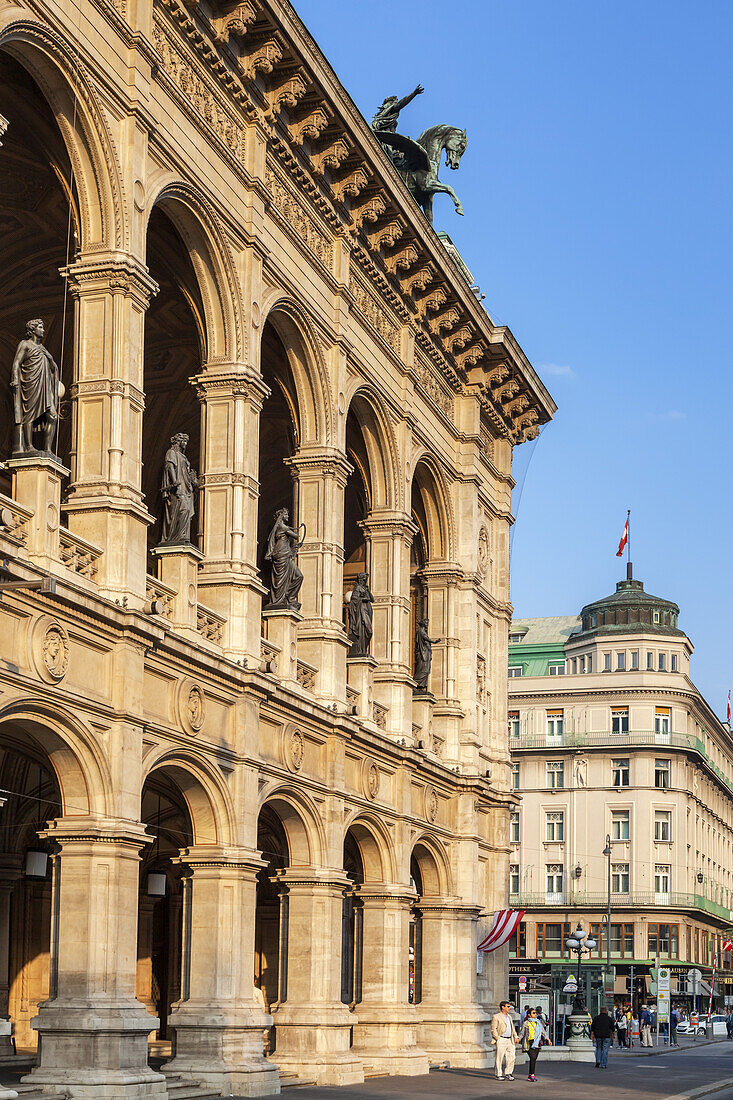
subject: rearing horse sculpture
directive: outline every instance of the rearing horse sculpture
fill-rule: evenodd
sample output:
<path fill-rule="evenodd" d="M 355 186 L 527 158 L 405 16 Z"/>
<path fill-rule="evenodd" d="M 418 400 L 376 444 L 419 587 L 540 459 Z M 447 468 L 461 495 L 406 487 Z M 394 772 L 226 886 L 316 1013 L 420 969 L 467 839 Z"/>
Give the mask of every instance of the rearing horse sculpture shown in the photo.
<path fill-rule="evenodd" d="M 394 158 L 395 165 L 431 225 L 433 220 L 433 198 L 436 193 L 445 193 L 451 196 L 458 214 L 463 214 L 462 204 L 452 188 L 438 179 L 441 151 L 446 151 L 446 166 L 456 170 L 468 145 L 466 131 L 443 123 L 426 129 L 416 141 L 403 135 L 384 130 L 375 130 L 375 136 L 385 145 L 399 151 L 403 156 Z"/>

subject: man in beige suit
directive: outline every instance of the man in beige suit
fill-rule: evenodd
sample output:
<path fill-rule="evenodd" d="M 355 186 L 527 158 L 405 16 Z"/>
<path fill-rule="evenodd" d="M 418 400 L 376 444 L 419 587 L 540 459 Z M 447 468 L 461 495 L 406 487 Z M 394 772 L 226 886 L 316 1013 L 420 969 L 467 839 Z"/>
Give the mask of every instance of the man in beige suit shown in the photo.
<path fill-rule="evenodd" d="M 501 1001 L 499 1008 L 499 1012 L 494 1015 L 491 1022 L 492 1043 L 496 1044 L 495 1074 L 496 1079 L 514 1080 L 513 1073 L 515 1061 L 515 1047 L 519 1042 L 510 1011 L 509 1001 Z"/>

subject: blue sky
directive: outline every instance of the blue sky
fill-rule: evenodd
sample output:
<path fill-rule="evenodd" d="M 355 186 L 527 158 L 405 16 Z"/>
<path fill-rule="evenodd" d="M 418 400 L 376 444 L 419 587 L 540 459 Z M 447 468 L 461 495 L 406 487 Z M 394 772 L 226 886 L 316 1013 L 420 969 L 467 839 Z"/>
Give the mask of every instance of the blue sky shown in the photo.
<path fill-rule="evenodd" d="M 467 127 L 469 144 L 459 172 L 447 174 L 464 203 L 465 218 L 456 215 L 449 197 L 435 198 L 435 226 L 449 231 L 486 295 L 485 304 L 494 320 L 509 325 L 560 406 L 538 441 L 517 450 L 513 560 L 512 598 L 517 616 L 568 614 L 613 590 L 625 567 L 615 555 L 627 508 L 631 508 L 634 570 L 650 591 L 680 604 L 682 624 L 695 645 L 692 677 L 720 716 L 733 678 L 729 624 L 733 599 L 730 447 L 732 394 L 730 343 L 733 247 L 730 47 L 733 40 L 733 4 L 649 0 L 602 5 L 579 0 L 424 3 L 376 0 L 366 5 L 333 0 L 296 0 L 296 9 L 368 120 L 387 94 L 405 95 L 419 80 L 427 90 L 403 112 L 400 130 L 414 136 L 438 121 Z"/>

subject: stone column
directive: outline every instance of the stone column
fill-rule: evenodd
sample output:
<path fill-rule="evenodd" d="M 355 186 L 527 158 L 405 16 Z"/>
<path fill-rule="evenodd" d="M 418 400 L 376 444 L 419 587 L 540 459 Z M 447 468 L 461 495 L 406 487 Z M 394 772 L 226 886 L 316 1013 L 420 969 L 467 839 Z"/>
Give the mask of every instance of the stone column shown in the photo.
<path fill-rule="evenodd" d="M 64 270 L 75 305 L 74 379 L 71 392 L 72 414 L 71 484 L 65 509 L 71 531 L 104 550 L 96 577 L 101 594 L 112 599 L 128 595 L 138 607 L 145 601 L 146 551 L 146 530 L 152 519 L 143 501 L 141 489 L 143 392 L 143 328 L 145 312 L 157 287 L 144 266 L 131 257 L 121 258 L 104 255 L 81 258 Z"/>
<path fill-rule="evenodd" d="M 350 1048 L 350 1030 L 355 1018 L 347 1006 L 341 1002 L 341 934 L 343 895 L 350 881 L 342 870 L 331 871 L 309 868 L 288 868 L 276 873 L 276 879 L 288 895 L 288 942 L 286 1000 L 272 1013 L 276 1029 L 276 1048 L 274 1059 L 282 1069 L 291 1068 L 302 1076 L 315 1079 L 318 1084 L 346 1085 L 364 1081 L 361 1060 Z"/>
<path fill-rule="evenodd" d="M 22 873 L 21 856 L 3 855 L 0 858 L 0 1057 L 9 1056 L 14 1053 L 11 1041 L 11 1024 L 9 1012 L 10 972 L 10 909 L 11 895 Z"/>
<path fill-rule="evenodd" d="M 299 651 L 303 659 L 318 669 L 316 692 L 320 697 L 335 701 L 345 699 L 346 673 L 345 657 L 348 646 L 343 623 L 343 551 L 344 491 L 352 466 L 341 452 L 302 449 L 288 461 L 297 484 L 298 520 L 306 523 L 306 537 L 299 554 L 299 566 L 304 576 L 301 595 L 303 621 L 298 630 Z"/>
<path fill-rule="evenodd" d="M 52 822 L 40 836 L 54 840 L 57 846 L 53 870 L 50 999 L 40 1004 L 32 1025 L 39 1033 L 40 1064 L 24 1079 L 36 1087 L 46 1086 L 49 1091 L 68 1089 L 79 1100 L 166 1100 L 164 1076 L 153 1072 L 147 1065 L 147 1036 L 156 1023 L 135 997 L 137 924 L 140 850 L 149 840 L 142 825 L 109 819 L 102 823 L 62 818 Z"/>
<path fill-rule="evenodd" d="M 395 736 L 411 736 L 412 681 L 410 667 L 410 652 L 415 640 L 410 637 L 410 614 L 409 577 L 411 544 L 416 528 L 408 515 L 375 509 L 362 524 L 369 546 L 367 557 L 370 588 L 374 596 L 374 632 L 370 653 L 380 664 L 375 673 L 375 700 L 388 709 L 385 731 Z"/>
<path fill-rule="evenodd" d="M 298 683 L 297 676 L 297 668 L 298 648 L 297 635 L 298 625 L 302 620 L 301 615 L 294 610 L 284 609 L 262 610 L 262 618 L 266 640 L 278 648 L 279 652 L 277 667 L 278 676 L 284 684 L 292 687 Z"/>
<path fill-rule="evenodd" d="M 376 1073 L 401 1074 L 424 1074 L 428 1072 L 428 1056 L 417 1045 L 418 1016 L 415 1006 L 409 1004 L 409 930 L 410 908 L 415 899 L 414 893 L 403 887 L 365 884 L 359 887 L 359 896 L 363 903 L 363 951 L 362 1000 L 356 1007 L 356 1018 L 354 1022 L 354 1051 L 363 1061 L 365 1075 Z"/>
<path fill-rule="evenodd" d="M 417 1008 L 420 1021 L 417 1031 L 419 1044 L 432 1060 L 449 1060 L 452 1066 L 483 1068 L 488 1065 L 488 1053 L 483 1041 L 484 1027 L 490 1018 L 477 1001 L 476 984 L 476 923 L 480 910 L 451 900 L 435 901 L 426 899 L 418 903 L 422 918 L 422 999 Z"/>
<path fill-rule="evenodd" d="M 199 585 L 204 603 L 226 619 L 224 647 L 228 655 L 249 656 L 258 664 L 260 655 L 260 613 L 265 589 L 257 571 L 257 523 L 259 492 L 259 419 L 263 402 L 269 392 L 260 375 L 242 363 L 206 367 L 195 379 L 202 412 L 202 460 L 199 528 L 202 533 L 203 560 L 199 572 Z"/>
<path fill-rule="evenodd" d="M 6 464 L 11 471 L 11 496 L 18 504 L 34 513 L 29 521 L 27 549 L 29 555 L 44 569 L 50 570 L 60 562 L 60 541 L 59 537 L 61 494 L 61 479 L 70 475 L 68 471 L 56 457 L 39 454 L 11 458 Z"/>
<path fill-rule="evenodd" d="M 169 1023 L 176 1033 L 175 1057 L 162 1068 L 166 1075 L 181 1075 L 187 1080 L 200 1082 L 222 1095 L 253 1096 L 272 1095 L 280 1092 L 277 1067 L 266 1061 L 263 1051 L 263 1030 L 270 1026 L 271 1019 L 256 1002 L 253 976 L 254 954 L 254 922 L 257 872 L 263 863 L 257 854 L 248 850 L 200 845 L 181 852 L 180 861 L 190 870 L 184 885 L 187 895 L 184 901 L 184 934 L 181 1000 L 172 1007 Z"/>

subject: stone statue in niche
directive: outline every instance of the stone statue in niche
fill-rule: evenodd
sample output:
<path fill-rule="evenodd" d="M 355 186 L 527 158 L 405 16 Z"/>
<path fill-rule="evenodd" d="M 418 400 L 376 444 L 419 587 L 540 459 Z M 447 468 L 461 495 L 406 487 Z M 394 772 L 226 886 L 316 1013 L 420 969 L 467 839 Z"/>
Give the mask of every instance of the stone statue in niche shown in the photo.
<path fill-rule="evenodd" d="M 194 513 L 195 501 L 195 493 L 198 487 L 198 478 L 185 453 L 189 438 L 186 433 L 178 433 L 171 437 L 171 444 L 165 456 L 161 489 L 164 507 L 160 546 L 184 546 L 191 545 L 191 525 Z"/>
<path fill-rule="evenodd" d="M 275 514 L 273 527 L 269 535 L 265 559 L 271 563 L 270 599 L 264 610 L 281 609 L 300 610 L 301 604 L 297 599 L 303 580 L 303 575 L 297 564 L 297 554 L 305 538 L 305 525 L 301 523 L 302 535 L 288 524 L 289 512 L 288 508 L 281 508 Z"/>
<path fill-rule="evenodd" d="M 368 587 L 368 574 L 363 572 L 358 574 L 356 582 L 349 599 L 349 627 L 350 657 L 368 657 L 370 644 L 373 633 L 373 606 L 374 598 Z"/>
<path fill-rule="evenodd" d="M 440 638 L 430 639 L 428 632 L 428 618 L 423 618 L 418 623 L 415 640 L 415 654 L 414 673 L 413 677 L 416 683 L 414 693 L 427 693 L 429 677 L 432 661 L 432 645 L 439 642 Z"/>
<path fill-rule="evenodd" d="M 12 367 L 10 384 L 13 397 L 13 408 L 15 431 L 13 443 L 13 455 L 46 453 L 53 455 L 59 414 L 59 402 L 64 393 L 64 387 L 60 380 L 60 371 L 51 354 L 43 343 L 45 332 L 42 319 L 33 319 L 27 323 L 25 336 L 18 345 Z M 39 431 L 41 446 L 39 451 L 33 447 L 33 433 Z"/>

